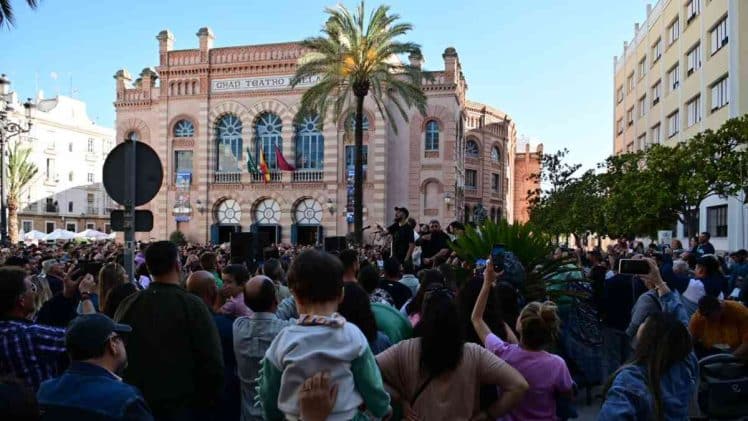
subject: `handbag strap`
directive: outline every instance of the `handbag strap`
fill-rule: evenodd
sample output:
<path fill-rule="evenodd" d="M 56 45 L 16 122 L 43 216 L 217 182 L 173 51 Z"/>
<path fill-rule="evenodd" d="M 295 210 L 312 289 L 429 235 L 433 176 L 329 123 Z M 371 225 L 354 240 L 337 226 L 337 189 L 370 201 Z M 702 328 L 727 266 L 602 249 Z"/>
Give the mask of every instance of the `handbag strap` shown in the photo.
<path fill-rule="evenodd" d="M 425 382 L 421 385 L 412 398 L 409 405 L 413 406 L 422 393 L 435 377 L 434 375 L 430 375 Z"/>

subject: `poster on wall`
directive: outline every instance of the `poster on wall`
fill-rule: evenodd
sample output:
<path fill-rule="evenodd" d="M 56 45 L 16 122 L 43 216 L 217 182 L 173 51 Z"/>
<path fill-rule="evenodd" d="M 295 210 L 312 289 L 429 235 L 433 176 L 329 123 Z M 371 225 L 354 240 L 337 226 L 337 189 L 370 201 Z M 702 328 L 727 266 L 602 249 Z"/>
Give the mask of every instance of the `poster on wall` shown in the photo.
<path fill-rule="evenodd" d="M 190 196 L 191 172 L 177 172 L 176 177 L 176 189 L 175 202 L 173 212 L 176 222 L 188 222 L 192 213 L 190 201 Z"/>

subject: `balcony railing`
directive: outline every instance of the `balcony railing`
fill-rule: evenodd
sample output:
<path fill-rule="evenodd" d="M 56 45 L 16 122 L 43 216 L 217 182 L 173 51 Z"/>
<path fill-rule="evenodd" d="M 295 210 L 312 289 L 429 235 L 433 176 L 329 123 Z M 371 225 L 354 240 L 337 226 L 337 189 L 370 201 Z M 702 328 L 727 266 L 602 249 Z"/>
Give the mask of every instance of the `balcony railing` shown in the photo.
<path fill-rule="evenodd" d="M 90 215 L 98 215 L 99 211 L 99 209 L 98 207 L 89 205 L 88 207 L 87 205 L 87 214 Z"/>
<path fill-rule="evenodd" d="M 214 182 L 217 184 L 241 184 L 241 178 L 242 172 L 215 172 L 215 178 Z"/>
<path fill-rule="evenodd" d="M 323 180 L 323 171 L 319 170 L 300 170 L 292 173 L 292 182 L 319 182 Z"/>
<path fill-rule="evenodd" d="M 45 212 L 50 213 L 56 213 L 59 211 L 59 207 L 57 205 L 51 204 L 46 204 L 45 207 Z"/>
<path fill-rule="evenodd" d="M 278 183 L 282 182 L 282 172 L 280 171 L 270 171 L 270 179 L 268 182 L 274 183 Z M 252 174 L 251 177 L 252 182 L 265 182 L 265 176 L 262 174 Z"/>

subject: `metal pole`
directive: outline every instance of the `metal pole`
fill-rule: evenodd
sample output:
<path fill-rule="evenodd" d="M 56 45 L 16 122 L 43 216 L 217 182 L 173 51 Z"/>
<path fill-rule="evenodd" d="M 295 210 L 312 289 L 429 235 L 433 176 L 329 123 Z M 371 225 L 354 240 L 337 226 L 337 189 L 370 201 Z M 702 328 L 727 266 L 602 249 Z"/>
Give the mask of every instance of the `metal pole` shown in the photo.
<path fill-rule="evenodd" d="M 135 208 L 136 162 L 136 140 L 132 139 L 126 139 L 132 146 L 127 149 L 125 164 L 127 170 L 125 186 L 125 191 L 127 200 L 124 207 L 124 238 L 125 242 L 124 259 L 125 269 L 130 280 L 134 280 L 135 273 L 134 266 L 134 244 L 135 222 L 134 218 Z"/>
<path fill-rule="evenodd" d="M 5 149 L 6 143 L 4 137 L 0 139 L 0 242 L 4 245 L 6 245 L 8 240 L 7 202 L 5 185 L 6 179 L 6 170 Z"/>

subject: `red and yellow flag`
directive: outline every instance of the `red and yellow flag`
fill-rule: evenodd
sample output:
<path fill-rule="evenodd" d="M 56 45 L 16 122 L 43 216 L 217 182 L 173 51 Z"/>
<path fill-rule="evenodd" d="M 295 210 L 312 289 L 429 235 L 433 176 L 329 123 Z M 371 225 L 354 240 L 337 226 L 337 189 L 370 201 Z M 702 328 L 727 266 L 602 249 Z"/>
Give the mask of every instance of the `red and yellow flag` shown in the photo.
<path fill-rule="evenodd" d="M 266 162 L 263 149 L 261 147 L 260 151 L 259 162 L 260 171 L 262 175 L 264 182 L 267 183 L 270 181 L 270 174 L 268 166 Z"/>

